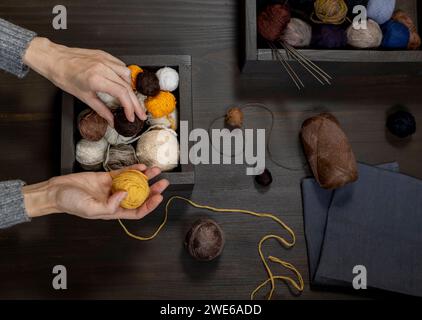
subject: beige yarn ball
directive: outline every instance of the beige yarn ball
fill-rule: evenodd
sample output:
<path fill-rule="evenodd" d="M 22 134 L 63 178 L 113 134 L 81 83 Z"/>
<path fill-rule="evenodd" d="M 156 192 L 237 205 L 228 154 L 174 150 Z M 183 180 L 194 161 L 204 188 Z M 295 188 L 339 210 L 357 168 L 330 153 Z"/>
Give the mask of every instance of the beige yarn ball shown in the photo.
<path fill-rule="evenodd" d="M 116 98 L 112 96 L 107 93 L 101 92 L 97 92 L 97 95 L 100 100 L 108 107 L 114 109 L 114 108 L 118 108 L 120 105 L 120 101 Z"/>
<path fill-rule="evenodd" d="M 125 137 L 121 135 L 119 135 L 117 131 L 111 127 L 109 126 L 108 126 L 105 134 L 104 137 L 107 142 L 112 145 L 128 144 L 134 137 Z"/>
<path fill-rule="evenodd" d="M 155 166 L 159 168 L 163 171 L 170 171 L 178 166 L 179 158 L 179 145 L 176 132 L 170 129 L 164 128 L 162 129 L 157 129 L 146 132 L 142 134 L 137 143 L 136 154 L 140 162 L 150 167 Z"/>
<path fill-rule="evenodd" d="M 383 34 L 381 29 L 377 22 L 373 21 L 375 20 L 368 19 L 367 24 L 367 29 L 355 29 L 352 24 L 347 30 L 347 40 L 348 44 L 356 48 L 366 49 L 371 48 L 376 48 L 380 46 L 383 38 Z"/>
<path fill-rule="evenodd" d="M 104 161 L 108 145 L 107 141 L 104 138 L 98 141 L 90 141 L 86 139 L 82 139 L 77 143 L 76 148 L 76 161 L 80 164 L 83 169 L 88 170 L 99 170 L 102 166 L 103 161 Z"/>
<path fill-rule="evenodd" d="M 294 47 L 300 48 L 301 47 L 306 47 L 310 45 L 312 37 L 312 29 L 310 25 L 304 21 L 300 19 L 296 18 L 291 18 L 288 24 L 281 37 L 281 40 Z"/>
<path fill-rule="evenodd" d="M 110 171 L 120 169 L 132 165 L 136 164 L 139 162 L 136 156 L 135 150 L 133 146 L 129 144 L 130 145 L 124 145 L 110 146 L 107 151 L 103 166 L 106 171 Z"/>
<path fill-rule="evenodd" d="M 178 126 L 178 115 L 177 110 L 176 108 L 173 112 L 166 116 L 159 118 L 153 118 L 149 113 L 148 116 L 147 123 L 151 126 L 156 126 L 156 125 L 165 127 L 173 130 L 177 130 Z"/>

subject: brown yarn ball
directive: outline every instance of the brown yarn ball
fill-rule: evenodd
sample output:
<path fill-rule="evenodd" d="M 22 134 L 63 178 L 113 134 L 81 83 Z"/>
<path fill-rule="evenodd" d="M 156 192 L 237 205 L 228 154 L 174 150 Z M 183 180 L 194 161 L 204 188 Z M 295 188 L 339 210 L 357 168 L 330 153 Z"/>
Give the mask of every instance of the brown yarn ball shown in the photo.
<path fill-rule="evenodd" d="M 215 221 L 208 219 L 201 219 L 196 221 L 188 232 L 185 239 L 185 245 L 190 255 L 197 260 L 202 261 L 210 261 L 216 258 L 221 254 L 224 247 L 225 240 L 223 232 L 219 225 Z"/>
<path fill-rule="evenodd" d="M 114 110 L 113 115 L 114 113 L 114 126 L 116 131 L 121 135 L 125 137 L 133 137 L 140 133 L 144 125 L 144 121 L 140 119 L 136 116 L 134 122 L 131 122 L 127 119 L 123 108 L 119 108 L 119 109 Z"/>
<path fill-rule="evenodd" d="M 397 10 L 392 17 L 392 19 L 403 24 L 409 29 L 410 33 L 410 37 L 408 45 L 408 49 L 413 50 L 414 50 L 418 49 L 421 45 L 421 39 L 417 31 L 417 29 L 413 21 L 409 15 L 403 11 L 401 10 Z"/>
<path fill-rule="evenodd" d="M 137 91 L 147 96 L 153 96 L 157 95 L 160 91 L 159 79 L 155 73 L 148 70 L 144 70 L 143 72 L 139 74 L 137 78 L 136 85 Z"/>
<path fill-rule="evenodd" d="M 78 128 L 80 133 L 83 138 L 92 141 L 98 141 L 103 138 L 107 129 L 107 121 L 96 113 L 96 112 L 90 109 L 86 109 L 79 114 L 78 119 Z"/>
<path fill-rule="evenodd" d="M 274 5 L 269 5 L 258 15 L 257 20 L 257 26 L 259 34 L 264 38 L 269 41 L 275 41 L 280 39 L 290 20 L 291 16 L 290 9 L 288 5 L 284 4 L 272 4 Z"/>
<path fill-rule="evenodd" d="M 117 170 L 122 168 L 136 164 L 139 162 L 136 156 L 135 150 L 132 145 L 118 145 L 114 146 L 110 146 L 106 156 L 106 160 L 104 162 L 104 169 L 107 171 Z"/>
<path fill-rule="evenodd" d="M 244 116 L 243 113 L 240 108 L 236 107 L 233 107 L 228 110 L 225 117 L 225 120 L 228 125 L 235 128 L 241 128 L 243 124 L 243 120 Z"/>

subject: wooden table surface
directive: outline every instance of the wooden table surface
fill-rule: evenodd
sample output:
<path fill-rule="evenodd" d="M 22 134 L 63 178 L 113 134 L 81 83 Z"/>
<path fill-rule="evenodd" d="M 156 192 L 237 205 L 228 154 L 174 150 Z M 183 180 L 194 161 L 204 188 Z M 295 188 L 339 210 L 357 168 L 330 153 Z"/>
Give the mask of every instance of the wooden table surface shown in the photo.
<path fill-rule="evenodd" d="M 135 54 L 192 54 L 193 127 L 207 128 L 213 118 L 223 114 L 228 107 L 251 102 L 266 103 L 276 114 L 276 122 L 272 142 L 275 158 L 295 166 L 304 160 L 297 134 L 304 118 L 321 110 L 333 112 L 340 120 L 360 161 L 373 164 L 397 160 L 403 172 L 422 178 L 422 136 L 418 132 L 409 143 L 398 143 L 387 138 L 384 127 L 386 111 L 396 103 L 406 104 L 422 124 L 422 110 L 419 105 L 422 95 L 422 81 L 416 65 L 413 75 L 402 74 L 400 66 L 376 65 L 385 74 L 376 76 L 367 65 L 323 65 L 336 78 L 333 87 L 319 87 L 306 76 L 308 88 L 299 93 L 282 73 L 246 75 L 240 73 L 242 1 L 228 0 L 147 0 L 96 1 L 66 0 L 59 1 L 68 9 L 68 30 L 55 31 L 52 27 L 52 9 L 57 1 L 45 0 L 15 0 L 0 4 L 0 16 L 66 45 L 102 49 L 116 55 Z M 250 292 L 267 277 L 257 254 L 257 241 L 268 232 L 280 232 L 271 222 L 234 214 L 214 214 L 175 203 L 172 207 L 168 224 L 158 238 L 146 243 L 126 237 L 117 223 L 112 221 L 89 221 L 62 214 L 42 218 L 0 232 L 0 298 L 34 298 L 223 299 L 248 299 Z M 60 117 L 60 91 L 32 71 L 25 79 L 19 80 L 10 75 L 0 73 L 0 180 L 19 178 L 31 183 L 46 179 L 59 173 Z M 241 165 L 196 165 L 196 184 L 191 194 L 180 193 L 202 203 L 222 207 L 230 207 L 277 213 L 297 234 L 297 245 L 290 250 L 281 249 L 277 244 L 268 244 L 266 252 L 290 261 L 300 270 L 305 280 L 305 290 L 300 297 L 293 296 L 282 283 L 278 284 L 276 299 L 338 299 L 362 297 L 351 293 L 311 290 L 309 285 L 300 188 L 300 180 L 310 173 L 305 170 L 293 172 L 279 168 L 267 159 L 267 166 L 273 174 L 274 181 L 267 193 L 257 190 L 251 177 L 245 175 L 245 167 Z M 213 263 L 197 263 L 188 256 L 183 247 L 184 236 L 191 222 L 202 216 L 210 216 L 220 223 L 226 234 L 227 242 L 222 257 Z M 56 291 L 52 288 L 52 267 L 59 264 L 66 265 L 68 273 L 68 290 Z M 163 207 L 144 220 L 127 224 L 135 232 L 150 233 L 161 219 Z M 263 111 L 252 111 L 246 113 L 246 122 L 250 127 L 263 128 L 268 127 L 269 115 Z"/>

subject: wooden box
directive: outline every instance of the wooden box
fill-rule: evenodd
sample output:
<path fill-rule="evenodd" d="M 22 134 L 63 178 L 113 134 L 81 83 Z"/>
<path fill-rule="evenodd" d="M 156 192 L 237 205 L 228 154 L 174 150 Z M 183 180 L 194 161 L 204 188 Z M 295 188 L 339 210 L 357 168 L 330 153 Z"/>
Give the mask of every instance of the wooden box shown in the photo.
<path fill-rule="evenodd" d="M 273 0 L 245 0 L 244 5 L 244 26 L 245 30 L 244 47 L 244 57 L 243 72 L 280 72 L 280 67 L 275 67 L 276 61 L 266 42 L 262 40 L 257 31 L 257 14 L 264 7 Z M 300 52 L 313 61 L 327 63 L 331 62 L 340 63 L 346 62 L 353 63 L 400 63 L 409 65 L 416 62 L 422 62 L 422 50 L 383 50 L 379 49 L 367 50 L 352 49 L 330 50 L 306 49 L 299 49 Z M 414 0 L 397 0 L 396 8 L 403 10 L 411 16 L 419 31 L 422 30 L 422 1 Z M 280 52 L 286 60 L 292 61 L 285 53 L 284 50 L 280 50 Z"/>
<path fill-rule="evenodd" d="M 155 70 L 165 66 L 171 67 L 178 71 L 180 79 L 179 84 L 179 88 L 174 92 L 177 102 L 179 121 L 188 121 L 190 129 L 193 127 L 192 118 L 191 76 L 191 57 L 186 55 L 182 56 L 158 55 L 152 56 L 124 56 L 118 57 L 128 65 L 135 64 Z M 88 107 L 85 104 L 67 93 L 63 93 L 62 104 L 61 129 L 61 174 L 66 174 L 84 171 L 75 160 L 75 148 L 76 144 L 81 138 L 77 126 L 77 117 L 80 112 Z M 163 172 L 159 178 L 167 178 L 170 182 L 169 190 L 189 190 L 193 188 L 195 180 L 194 166 L 191 164 L 179 164 L 179 166 L 170 172 Z"/>

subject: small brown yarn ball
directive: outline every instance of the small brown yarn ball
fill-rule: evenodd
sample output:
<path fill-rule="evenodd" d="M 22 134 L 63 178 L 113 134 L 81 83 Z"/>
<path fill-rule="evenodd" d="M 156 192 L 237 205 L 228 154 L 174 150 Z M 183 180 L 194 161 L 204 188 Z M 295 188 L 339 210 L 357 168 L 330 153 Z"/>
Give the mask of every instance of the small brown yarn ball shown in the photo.
<path fill-rule="evenodd" d="M 233 107 L 228 110 L 225 117 L 225 120 L 228 125 L 235 128 L 241 128 L 243 124 L 243 120 L 244 116 L 243 113 L 240 108 L 236 107 Z"/>
<path fill-rule="evenodd" d="M 202 261 L 210 261 L 216 258 L 221 254 L 224 247 L 225 240 L 223 232 L 219 225 L 214 221 L 210 219 L 198 219 L 192 226 L 188 232 L 185 239 L 185 245 L 190 255 L 197 260 Z"/>
<path fill-rule="evenodd" d="M 114 126 L 116 131 L 121 135 L 125 137 L 133 137 L 140 133 L 143 128 L 144 124 L 144 121 L 140 119 L 135 115 L 135 119 L 134 122 L 131 122 L 127 119 L 123 108 L 118 108 L 120 109 L 117 109 L 113 112 L 114 116 Z"/>
<path fill-rule="evenodd" d="M 159 80 L 156 74 L 157 73 L 152 72 L 148 70 L 144 70 L 143 72 L 138 74 L 136 85 L 137 91 L 141 93 L 146 96 L 153 96 L 157 95 L 160 91 L 160 87 Z"/>
<path fill-rule="evenodd" d="M 139 162 L 135 152 L 134 146 L 130 145 L 125 145 L 121 144 L 123 145 L 110 146 L 106 156 L 106 160 L 104 162 L 104 169 L 107 171 L 117 170 L 122 168 L 136 164 Z"/>
<path fill-rule="evenodd" d="M 107 129 L 107 121 L 96 113 L 96 112 L 90 109 L 86 109 L 79 114 L 78 119 L 78 128 L 80 133 L 83 138 L 92 141 L 98 141 L 103 138 Z"/>
<path fill-rule="evenodd" d="M 280 39 L 290 20 L 291 16 L 290 10 L 288 5 L 284 4 L 272 4 L 274 5 L 269 5 L 258 15 L 257 20 L 257 26 L 259 34 L 264 38 L 269 41 L 275 41 Z"/>

